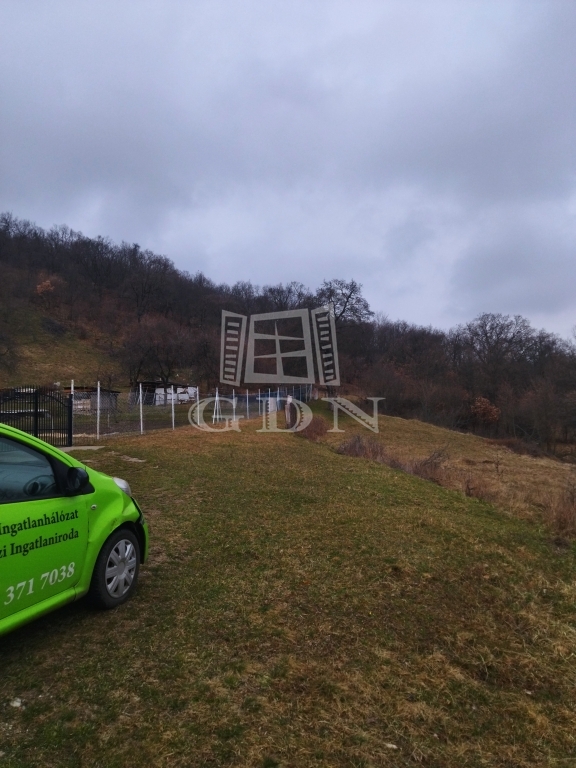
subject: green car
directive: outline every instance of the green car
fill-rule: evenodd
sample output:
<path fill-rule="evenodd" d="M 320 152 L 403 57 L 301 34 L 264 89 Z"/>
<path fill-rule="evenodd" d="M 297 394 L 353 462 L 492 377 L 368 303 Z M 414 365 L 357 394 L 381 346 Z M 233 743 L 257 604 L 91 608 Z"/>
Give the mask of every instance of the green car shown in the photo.
<path fill-rule="evenodd" d="M 85 595 L 101 608 L 112 608 L 126 601 L 135 592 L 140 564 L 145 561 L 148 551 L 148 528 L 127 482 L 90 469 L 64 452 L 19 430 L 0 424 L 0 636 L 36 618 Z"/>

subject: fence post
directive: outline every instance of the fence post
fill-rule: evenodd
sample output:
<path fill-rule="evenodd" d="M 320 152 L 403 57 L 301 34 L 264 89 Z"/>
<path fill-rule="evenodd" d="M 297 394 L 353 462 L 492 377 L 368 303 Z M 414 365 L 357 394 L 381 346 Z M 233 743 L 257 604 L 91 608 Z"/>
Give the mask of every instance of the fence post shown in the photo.
<path fill-rule="evenodd" d="M 172 403 L 171 407 L 172 423 L 172 428 L 174 431 L 175 427 L 175 414 L 174 393 L 174 387 L 175 386 L 171 385 Z"/>
<path fill-rule="evenodd" d="M 33 434 L 35 437 L 39 437 L 38 429 L 39 409 L 39 395 L 37 387 L 34 391 L 33 406 Z"/>
<path fill-rule="evenodd" d="M 144 434 L 143 412 L 143 394 L 142 383 L 140 383 L 139 386 L 139 392 L 140 414 L 140 434 Z"/>
<path fill-rule="evenodd" d="M 220 403 L 219 392 L 218 388 L 216 388 L 215 395 L 214 404 L 214 408 L 212 417 L 212 421 L 213 425 L 216 421 L 220 421 L 222 416 Z"/>
<path fill-rule="evenodd" d="M 67 407 L 68 415 L 67 446 L 73 446 L 73 410 L 74 396 L 73 389 L 69 397 Z"/>
<path fill-rule="evenodd" d="M 32 433 L 34 437 L 38 437 L 38 402 L 39 398 L 37 388 L 34 391 L 34 412 L 32 416 Z"/>
<path fill-rule="evenodd" d="M 97 383 L 97 425 L 96 423 L 97 431 L 97 440 L 101 439 L 100 438 L 100 417 L 101 401 L 100 380 Z"/>
<path fill-rule="evenodd" d="M 73 429 L 73 420 L 74 406 L 73 408 L 74 400 L 74 385 L 75 383 L 73 378 L 71 381 L 70 395 L 72 404 L 72 407 L 69 419 L 69 428 L 70 446 L 72 445 Z"/>

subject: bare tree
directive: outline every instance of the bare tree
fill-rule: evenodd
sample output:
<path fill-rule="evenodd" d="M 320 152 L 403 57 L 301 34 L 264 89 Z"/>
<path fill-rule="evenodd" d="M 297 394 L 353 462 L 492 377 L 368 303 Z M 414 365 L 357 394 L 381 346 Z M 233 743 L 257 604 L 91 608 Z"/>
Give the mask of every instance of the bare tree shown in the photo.
<path fill-rule="evenodd" d="M 335 321 L 337 325 L 343 325 L 368 321 L 374 314 L 370 309 L 368 302 L 361 296 L 362 285 L 353 280 L 347 281 L 338 279 L 324 281 L 316 293 L 316 301 L 321 305 L 330 303 L 334 304 Z"/>
<path fill-rule="evenodd" d="M 127 375 L 131 386 L 134 386 L 142 377 L 146 375 L 151 364 L 152 353 L 150 336 L 147 329 L 144 324 L 137 324 L 135 323 L 126 330 L 123 340 L 117 349 L 114 354 L 119 360 L 123 369 Z"/>
<path fill-rule="evenodd" d="M 132 301 L 138 322 L 140 322 L 143 316 L 154 309 L 155 301 L 161 297 L 164 291 L 166 276 L 172 266 L 171 262 L 165 257 L 156 255 L 148 250 L 142 252 L 137 244 L 130 246 L 124 244 L 123 248 L 127 269 L 126 287 L 128 294 Z"/>
<path fill-rule="evenodd" d="M 461 352 L 463 360 L 473 364 L 475 381 L 467 381 L 468 385 L 479 390 L 474 394 L 483 394 L 493 402 L 497 399 L 499 391 L 504 382 L 516 378 L 534 338 L 534 332 L 527 320 L 519 315 L 512 317 L 500 314 L 483 313 L 473 321 L 456 330 L 459 341 L 462 346 Z"/>
<path fill-rule="evenodd" d="M 299 282 L 294 281 L 284 285 L 280 284 L 273 286 L 265 286 L 262 290 L 262 296 L 270 305 L 270 311 L 285 311 L 293 309 L 309 307 L 314 306 L 314 296 L 309 289 Z"/>

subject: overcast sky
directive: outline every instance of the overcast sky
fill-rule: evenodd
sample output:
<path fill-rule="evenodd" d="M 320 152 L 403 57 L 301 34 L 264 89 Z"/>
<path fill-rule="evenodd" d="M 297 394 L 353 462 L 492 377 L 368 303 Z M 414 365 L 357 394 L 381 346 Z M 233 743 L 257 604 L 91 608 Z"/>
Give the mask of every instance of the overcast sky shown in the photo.
<path fill-rule="evenodd" d="M 0 209 L 47 227 L 61 223 L 90 235 L 134 242 L 171 258 L 181 269 L 201 270 L 216 281 L 250 280 L 258 285 L 298 280 L 315 289 L 323 279 L 338 277 L 360 281 L 372 308 L 393 318 L 446 328 L 486 311 L 525 315 L 535 325 L 569 336 L 576 321 L 576 8 L 574 0 L 467 1 L 271 0 L 93 0 L 2 0 L 0 7 Z"/>

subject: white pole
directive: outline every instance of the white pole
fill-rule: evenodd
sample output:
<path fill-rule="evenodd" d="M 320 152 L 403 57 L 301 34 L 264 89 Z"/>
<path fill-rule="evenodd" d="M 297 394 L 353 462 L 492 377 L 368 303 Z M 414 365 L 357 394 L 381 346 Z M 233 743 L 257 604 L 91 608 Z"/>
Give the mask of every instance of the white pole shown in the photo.
<path fill-rule="evenodd" d="M 175 395 L 174 392 L 174 388 L 173 384 L 171 388 L 172 390 L 172 406 L 171 410 L 172 420 L 172 428 L 174 431 L 175 427 L 175 408 L 174 399 Z"/>
<path fill-rule="evenodd" d="M 259 388 L 258 393 L 258 412 L 260 416 L 261 414 L 261 392 Z"/>
<path fill-rule="evenodd" d="M 73 426 L 74 406 L 74 381 L 72 378 L 71 383 L 71 392 L 72 408 L 71 417 L 72 423 L 71 427 L 72 433 L 73 435 Z"/>
<path fill-rule="evenodd" d="M 233 405 L 233 421 L 236 421 L 236 402 L 235 389 L 233 389 L 232 403 Z"/>
<path fill-rule="evenodd" d="M 100 380 L 97 383 L 97 424 L 96 422 L 97 440 L 101 439 L 100 438 L 100 413 L 101 399 L 100 384 Z"/>
<path fill-rule="evenodd" d="M 140 433 L 142 434 L 144 433 L 143 410 L 143 394 L 142 383 L 140 383 L 139 386 L 139 392 L 140 414 Z"/>
<path fill-rule="evenodd" d="M 250 417 L 249 412 L 249 397 L 248 390 L 246 390 L 246 407 L 247 415 L 247 419 L 248 421 Z"/>

